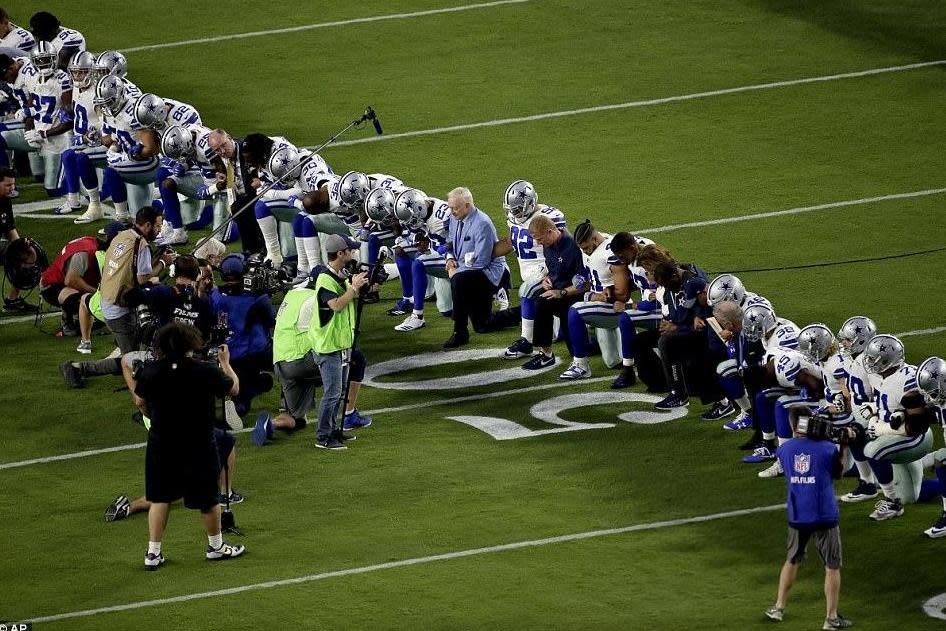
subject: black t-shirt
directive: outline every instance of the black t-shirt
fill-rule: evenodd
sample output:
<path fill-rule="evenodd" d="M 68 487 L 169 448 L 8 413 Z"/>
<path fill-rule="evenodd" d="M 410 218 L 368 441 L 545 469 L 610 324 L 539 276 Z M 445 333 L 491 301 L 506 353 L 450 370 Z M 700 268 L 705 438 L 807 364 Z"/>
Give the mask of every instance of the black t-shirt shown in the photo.
<path fill-rule="evenodd" d="M 156 360 L 145 364 L 138 378 L 135 390 L 136 394 L 147 402 L 151 425 L 149 439 L 164 452 L 184 457 L 205 453 L 208 447 L 212 447 L 216 401 L 230 392 L 234 382 L 213 364 L 197 361 L 189 358 L 182 361 Z"/>
<path fill-rule="evenodd" d="M 15 219 L 11 199 L 7 197 L 0 197 L 0 235 L 5 237 L 7 233 L 16 228 Z"/>
<path fill-rule="evenodd" d="M 332 300 L 340 296 L 329 289 L 320 288 L 317 295 L 319 324 L 324 327 L 334 315 L 334 311 L 328 303 Z M 327 274 L 344 287 L 346 286 L 346 279 L 337 275 L 331 268 L 326 267 L 323 273 Z"/>

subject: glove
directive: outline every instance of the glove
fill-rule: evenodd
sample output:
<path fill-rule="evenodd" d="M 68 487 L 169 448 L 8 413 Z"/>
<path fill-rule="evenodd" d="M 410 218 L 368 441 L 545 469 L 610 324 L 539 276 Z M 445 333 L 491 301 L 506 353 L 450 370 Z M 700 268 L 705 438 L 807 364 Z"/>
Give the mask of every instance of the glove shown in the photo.
<path fill-rule="evenodd" d="M 890 418 L 888 422 L 892 429 L 898 429 L 903 425 L 905 418 L 904 411 L 899 410 L 892 413 Z"/>
<path fill-rule="evenodd" d="M 40 131 L 35 129 L 34 129 L 24 131 L 24 138 L 27 143 L 34 148 L 38 148 L 42 146 L 44 139 Z"/>
<path fill-rule="evenodd" d="M 139 142 L 135 144 L 129 152 L 129 156 L 136 160 L 139 159 L 134 156 L 139 156 L 141 152 L 142 152 L 144 148 L 143 144 Z"/>
<path fill-rule="evenodd" d="M 875 416 L 868 421 L 867 428 L 867 434 L 868 438 L 872 440 L 876 438 L 883 433 L 883 429 L 881 426 L 885 424 Z"/>
<path fill-rule="evenodd" d="M 585 287 L 588 282 L 588 278 L 585 276 L 580 274 L 576 274 L 572 280 L 572 285 L 580 291 Z"/>
<path fill-rule="evenodd" d="M 173 175 L 179 177 L 184 175 L 187 170 L 186 166 L 178 162 L 174 161 L 170 166 L 170 170 Z"/>
<path fill-rule="evenodd" d="M 129 159 L 122 151 L 109 148 L 106 154 L 106 159 L 109 166 L 114 166 Z"/>
<path fill-rule="evenodd" d="M 877 415 L 876 410 L 871 404 L 864 404 L 858 408 L 858 413 L 861 418 L 864 422 L 869 422 L 872 418 L 876 418 Z"/>

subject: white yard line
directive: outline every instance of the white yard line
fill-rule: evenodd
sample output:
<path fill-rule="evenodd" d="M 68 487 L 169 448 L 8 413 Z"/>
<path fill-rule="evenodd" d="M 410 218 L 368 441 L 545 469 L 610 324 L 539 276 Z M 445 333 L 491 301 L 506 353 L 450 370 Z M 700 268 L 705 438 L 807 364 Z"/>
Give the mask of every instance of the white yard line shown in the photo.
<path fill-rule="evenodd" d="M 278 580 L 250 584 L 211 591 L 191 593 L 171 597 L 148 600 L 32 618 L 26 618 L 34 624 L 103 614 L 219 597 L 254 591 L 284 587 L 338 578 L 457 559 L 532 548 L 604 537 L 690 525 L 774 511 L 784 510 L 784 503 L 676 519 L 631 525 L 622 527 L 581 532 L 551 537 L 456 551 L 422 557 L 416 557 L 372 565 L 356 567 Z"/>
<path fill-rule="evenodd" d="M 124 53 L 135 52 L 225 41 L 280 34 L 300 32 L 318 29 L 376 22 L 382 21 L 406 19 L 497 7 L 501 6 L 527 3 L 537 0 L 498 0 L 490 2 L 464 5 L 412 12 L 371 16 L 281 28 L 239 33 L 203 38 L 139 46 L 122 49 Z"/>
<path fill-rule="evenodd" d="M 501 119 L 375 136 L 352 140 L 337 142 L 330 146 L 349 146 L 412 137 L 433 135 L 487 127 L 492 127 L 609 111 L 646 107 L 748 92 L 766 90 L 809 84 L 858 78 L 882 74 L 907 71 L 946 64 L 946 59 L 926 62 L 803 78 L 748 85 L 680 95 L 596 106 Z M 385 114 L 381 112 L 379 116 L 382 120 Z"/>

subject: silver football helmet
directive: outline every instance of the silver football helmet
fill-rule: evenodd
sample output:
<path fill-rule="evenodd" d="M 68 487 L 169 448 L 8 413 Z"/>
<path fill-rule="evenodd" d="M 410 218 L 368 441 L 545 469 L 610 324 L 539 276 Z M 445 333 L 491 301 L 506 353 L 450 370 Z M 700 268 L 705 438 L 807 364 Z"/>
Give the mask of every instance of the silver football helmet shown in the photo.
<path fill-rule="evenodd" d="M 826 359 L 836 341 L 832 332 L 825 324 L 817 323 L 804 327 L 800 332 L 798 336 L 798 350 L 808 358 L 811 362 L 820 363 Z"/>
<path fill-rule="evenodd" d="M 57 64 L 57 54 L 48 41 L 38 41 L 30 52 L 30 62 L 37 70 L 42 79 L 47 79 L 55 73 Z"/>
<path fill-rule="evenodd" d="M 166 120 L 168 109 L 167 105 L 163 98 L 150 93 L 144 93 L 135 100 L 134 115 L 137 122 L 144 127 L 159 131 L 166 126 Z"/>
<path fill-rule="evenodd" d="M 127 100 L 124 81 L 116 76 L 109 75 L 100 79 L 96 85 L 93 103 L 111 114 L 116 115 L 125 107 Z"/>
<path fill-rule="evenodd" d="M 175 161 L 182 162 L 194 156 L 194 144 L 192 134 L 185 127 L 178 125 L 174 125 L 167 129 L 161 139 L 161 153 L 168 158 Z"/>
<path fill-rule="evenodd" d="M 417 189 L 409 188 L 396 195 L 394 213 L 398 222 L 403 228 L 412 229 L 417 229 L 422 227 L 428 214 L 428 199 L 425 193 Z"/>
<path fill-rule="evenodd" d="M 917 373 L 917 384 L 928 404 L 946 408 L 946 360 L 939 357 L 932 357 L 925 360 L 919 365 Z"/>
<path fill-rule="evenodd" d="M 338 184 L 339 188 L 338 196 L 341 204 L 346 207 L 352 209 L 356 209 L 363 203 L 369 192 L 369 182 L 367 176 L 363 173 L 359 172 L 349 171 L 342 176 Z"/>
<path fill-rule="evenodd" d="M 117 51 L 105 51 L 98 56 L 96 60 L 96 64 L 102 76 L 113 75 L 122 78 L 126 78 L 128 69 L 127 60 L 123 54 Z"/>
<path fill-rule="evenodd" d="M 295 176 L 299 177 L 299 170 L 296 169 L 301 157 L 298 152 L 291 147 L 287 146 L 283 146 L 275 149 L 270 156 L 267 166 L 267 169 L 271 176 L 277 180 L 281 180 L 295 168 Z"/>
<path fill-rule="evenodd" d="M 371 190 L 365 199 L 364 205 L 367 216 L 378 225 L 384 227 L 389 227 L 393 226 L 394 222 L 395 198 L 394 194 L 390 189 L 377 187 Z"/>
<path fill-rule="evenodd" d="M 722 274 L 714 279 L 710 284 L 708 289 L 707 296 L 710 306 L 715 306 L 721 302 L 728 301 L 734 302 L 742 307 L 746 298 L 746 291 L 742 282 L 735 276 L 731 274 Z"/>
<path fill-rule="evenodd" d="M 95 58 L 93 54 L 87 51 L 80 51 L 72 56 L 67 67 L 69 73 L 75 87 L 85 89 L 92 86 L 96 79 L 95 72 Z"/>
<path fill-rule="evenodd" d="M 537 205 L 537 194 L 532 184 L 524 180 L 516 180 L 508 186 L 504 195 L 503 208 L 517 220 L 528 218 L 534 213 Z"/>
<path fill-rule="evenodd" d="M 856 356 L 863 352 L 872 338 L 876 335 L 877 329 L 875 324 L 871 319 L 864 316 L 854 316 L 845 321 L 839 330 L 837 338 L 842 349 L 846 352 Z"/>
<path fill-rule="evenodd" d="M 879 374 L 898 369 L 905 363 L 905 353 L 903 343 L 894 336 L 886 334 L 874 335 L 863 352 L 863 364 L 868 373 Z"/>
<path fill-rule="evenodd" d="M 759 304 L 748 307 L 745 311 L 743 317 L 743 333 L 747 340 L 754 342 L 760 341 L 765 334 L 773 330 L 777 325 L 777 320 L 774 311 L 770 308 L 764 305 Z"/>

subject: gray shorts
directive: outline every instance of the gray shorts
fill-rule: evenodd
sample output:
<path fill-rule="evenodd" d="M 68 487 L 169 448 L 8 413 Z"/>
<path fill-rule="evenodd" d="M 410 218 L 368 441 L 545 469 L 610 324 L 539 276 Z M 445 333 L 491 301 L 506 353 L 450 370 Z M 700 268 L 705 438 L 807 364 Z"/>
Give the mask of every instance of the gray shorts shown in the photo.
<path fill-rule="evenodd" d="M 794 564 L 799 564 L 805 559 L 808 542 L 813 541 L 826 567 L 830 569 L 839 569 L 842 564 L 842 550 L 839 527 L 837 526 L 827 529 L 814 530 L 798 529 L 789 525 L 787 544 L 787 560 Z"/>

